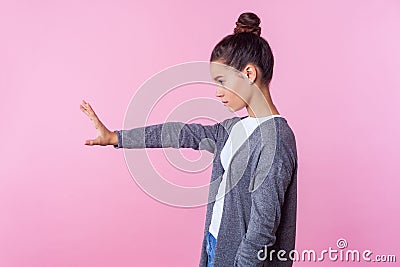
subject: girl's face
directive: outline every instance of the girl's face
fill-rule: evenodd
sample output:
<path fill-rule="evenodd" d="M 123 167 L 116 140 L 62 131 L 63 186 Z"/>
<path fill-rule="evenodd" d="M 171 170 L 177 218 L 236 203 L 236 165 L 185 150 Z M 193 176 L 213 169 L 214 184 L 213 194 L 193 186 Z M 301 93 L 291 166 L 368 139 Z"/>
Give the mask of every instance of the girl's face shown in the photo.
<path fill-rule="evenodd" d="M 231 67 L 224 64 L 219 61 L 214 61 L 210 63 L 210 71 L 212 80 L 216 82 L 217 86 L 216 91 L 216 97 L 220 97 L 221 101 L 226 106 L 233 112 L 235 112 L 247 106 L 250 101 L 251 95 L 251 89 L 249 84 L 249 80 L 245 74 Z"/>

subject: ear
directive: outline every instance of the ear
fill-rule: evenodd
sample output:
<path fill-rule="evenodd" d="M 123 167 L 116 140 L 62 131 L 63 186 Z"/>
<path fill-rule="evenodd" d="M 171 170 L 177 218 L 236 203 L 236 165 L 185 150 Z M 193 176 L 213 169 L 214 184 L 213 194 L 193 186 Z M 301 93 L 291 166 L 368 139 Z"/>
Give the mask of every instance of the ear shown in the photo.
<path fill-rule="evenodd" d="M 247 64 L 243 71 L 244 75 L 250 80 L 248 81 L 254 83 L 257 77 L 257 70 L 256 66 L 252 64 Z"/>

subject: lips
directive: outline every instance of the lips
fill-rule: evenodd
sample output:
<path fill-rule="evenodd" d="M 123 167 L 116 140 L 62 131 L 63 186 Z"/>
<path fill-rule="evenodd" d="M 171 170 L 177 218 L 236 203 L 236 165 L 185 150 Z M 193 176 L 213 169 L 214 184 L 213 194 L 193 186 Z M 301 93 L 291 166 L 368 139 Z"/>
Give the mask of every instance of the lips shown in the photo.
<path fill-rule="evenodd" d="M 222 101 L 223 104 L 224 102 L 224 104 L 228 102 L 229 101 Z"/>

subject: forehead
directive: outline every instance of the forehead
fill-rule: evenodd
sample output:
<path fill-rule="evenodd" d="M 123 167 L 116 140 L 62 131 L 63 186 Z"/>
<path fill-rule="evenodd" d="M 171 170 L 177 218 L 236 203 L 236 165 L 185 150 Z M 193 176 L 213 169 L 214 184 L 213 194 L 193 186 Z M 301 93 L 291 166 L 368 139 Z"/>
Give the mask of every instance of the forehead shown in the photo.
<path fill-rule="evenodd" d="M 228 76 L 228 75 L 236 73 L 238 71 L 233 68 L 221 62 L 213 61 L 214 62 L 210 62 L 210 72 L 213 78 L 219 75 Z"/>

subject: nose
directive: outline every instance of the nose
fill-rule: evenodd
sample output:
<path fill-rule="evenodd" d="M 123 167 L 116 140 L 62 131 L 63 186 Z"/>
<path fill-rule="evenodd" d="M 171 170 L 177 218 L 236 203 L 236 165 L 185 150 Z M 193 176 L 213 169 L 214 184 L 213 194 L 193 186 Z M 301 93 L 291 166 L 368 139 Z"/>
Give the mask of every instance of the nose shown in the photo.
<path fill-rule="evenodd" d="M 219 86 L 217 86 L 216 91 L 216 97 L 223 97 L 224 96 L 224 92 L 223 88 L 222 88 Z"/>

